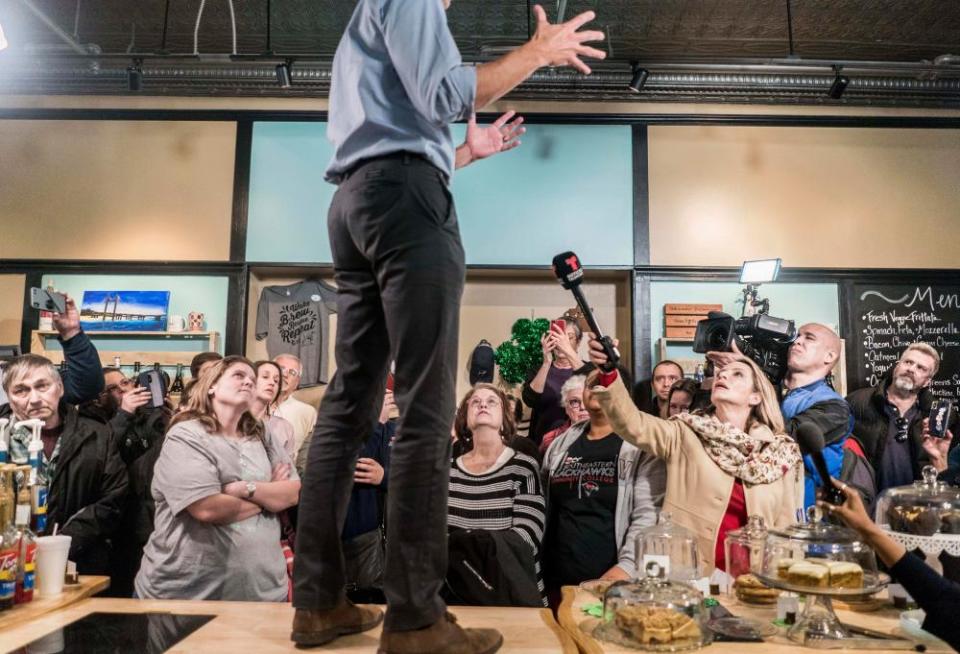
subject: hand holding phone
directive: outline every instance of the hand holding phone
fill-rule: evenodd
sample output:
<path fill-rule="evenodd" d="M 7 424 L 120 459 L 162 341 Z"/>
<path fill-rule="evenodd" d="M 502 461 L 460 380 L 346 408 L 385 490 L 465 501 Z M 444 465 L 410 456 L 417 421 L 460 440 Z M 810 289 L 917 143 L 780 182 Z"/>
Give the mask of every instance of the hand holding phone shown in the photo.
<path fill-rule="evenodd" d="M 945 438 L 950 421 L 953 409 L 951 400 L 937 399 L 932 403 L 929 415 L 929 423 L 928 432 L 931 437 L 938 438 Z"/>
<path fill-rule="evenodd" d="M 30 288 L 31 300 L 31 307 L 41 311 L 48 311 L 61 314 L 66 313 L 66 294 L 35 287 Z"/>

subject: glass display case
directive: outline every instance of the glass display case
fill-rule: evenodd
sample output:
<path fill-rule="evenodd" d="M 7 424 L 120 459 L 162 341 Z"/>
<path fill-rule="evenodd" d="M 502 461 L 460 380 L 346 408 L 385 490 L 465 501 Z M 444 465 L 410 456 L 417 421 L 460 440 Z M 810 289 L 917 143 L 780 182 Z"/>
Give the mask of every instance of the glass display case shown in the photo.
<path fill-rule="evenodd" d="M 936 555 L 943 551 L 954 556 L 960 555 L 960 488 L 937 481 L 937 471 L 931 466 L 926 466 L 922 472 L 923 480 L 910 485 L 891 488 L 884 491 L 878 499 L 875 511 L 875 522 L 886 530 L 909 550 L 920 549 L 927 554 Z"/>
<path fill-rule="evenodd" d="M 641 531 L 636 540 L 636 558 L 639 577 L 658 576 L 681 582 L 692 582 L 700 579 L 701 573 L 696 539 L 692 532 L 673 522 L 670 512 L 665 511 L 660 513 L 657 525 Z"/>
<path fill-rule="evenodd" d="M 740 528 L 727 532 L 724 541 L 725 567 L 731 582 L 727 585 L 728 594 L 747 604 L 766 605 L 776 603 L 779 591 L 766 586 L 752 572 L 761 567 L 767 531 L 763 518 L 759 516 L 749 516 L 747 524 Z"/>
<path fill-rule="evenodd" d="M 603 621 L 594 632 L 595 636 L 604 640 L 629 647 L 653 651 L 673 652 L 700 648 L 711 641 L 712 635 L 707 627 L 708 613 L 703 607 L 702 594 L 689 584 L 653 576 L 649 576 L 638 581 L 611 586 L 603 596 Z"/>
<path fill-rule="evenodd" d="M 809 512 L 809 522 L 794 525 L 783 530 L 771 530 L 767 533 L 761 565 L 755 571 L 756 577 L 767 586 L 808 596 L 803 615 L 788 633 L 788 637 L 802 643 L 810 639 L 840 639 L 850 637 L 834 613 L 830 597 L 857 598 L 879 592 L 889 581 L 888 575 L 878 572 L 875 553 L 854 530 L 820 521 L 822 514 L 818 508 L 812 507 Z"/>

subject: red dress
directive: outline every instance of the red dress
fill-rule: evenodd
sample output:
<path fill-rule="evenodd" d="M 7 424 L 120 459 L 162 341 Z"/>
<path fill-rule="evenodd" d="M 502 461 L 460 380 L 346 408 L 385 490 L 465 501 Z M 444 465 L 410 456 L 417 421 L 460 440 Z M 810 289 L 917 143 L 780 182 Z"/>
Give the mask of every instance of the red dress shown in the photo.
<path fill-rule="evenodd" d="M 743 484 L 738 478 L 734 484 L 728 506 L 720 524 L 715 547 L 715 564 L 718 569 L 726 570 L 724 543 L 727 532 L 740 528 L 747 523 L 747 512 Z"/>

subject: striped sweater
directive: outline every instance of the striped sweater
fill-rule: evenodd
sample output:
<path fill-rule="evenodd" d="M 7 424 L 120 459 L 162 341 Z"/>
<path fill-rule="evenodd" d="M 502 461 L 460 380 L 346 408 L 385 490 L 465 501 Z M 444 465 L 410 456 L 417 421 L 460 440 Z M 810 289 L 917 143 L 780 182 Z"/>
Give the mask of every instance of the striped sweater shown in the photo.
<path fill-rule="evenodd" d="M 533 550 L 538 588 L 544 597 L 544 588 L 540 563 L 540 548 L 543 538 L 546 518 L 545 504 L 538 463 L 531 457 L 508 448 L 496 466 L 482 474 L 474 474 L 465 470 L 459 458 L 454 461 L 450 474 L 448 524 L 450 529 L 512 530 L 518 533 Z"/>

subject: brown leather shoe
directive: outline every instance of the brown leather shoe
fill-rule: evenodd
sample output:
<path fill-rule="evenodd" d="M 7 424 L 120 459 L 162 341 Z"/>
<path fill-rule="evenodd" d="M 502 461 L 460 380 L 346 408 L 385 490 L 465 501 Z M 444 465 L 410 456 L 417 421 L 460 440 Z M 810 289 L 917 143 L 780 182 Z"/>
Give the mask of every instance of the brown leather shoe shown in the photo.
<path fill-rule="evenodd" d="M 462 628 L 456 622 L 456 617 L 447 611 L 445 616 L 429 627 L 412 631 L 382 632 L 378 654 L 492 654 L 500 648 L 503 642 L 502 636 L 496 629 L 486 629 Z"/>
<path fill-rule="evenodd" d="M 376 627 L 383 620 L 383 611 L 376 607 L 355 605 L 345 598 L 334 609 L 318 610 L 297 609 L 293 622 L 291 640 L 300 646 L 315 646 L 325 644 L 343 635 L 359 633 Z"/>

